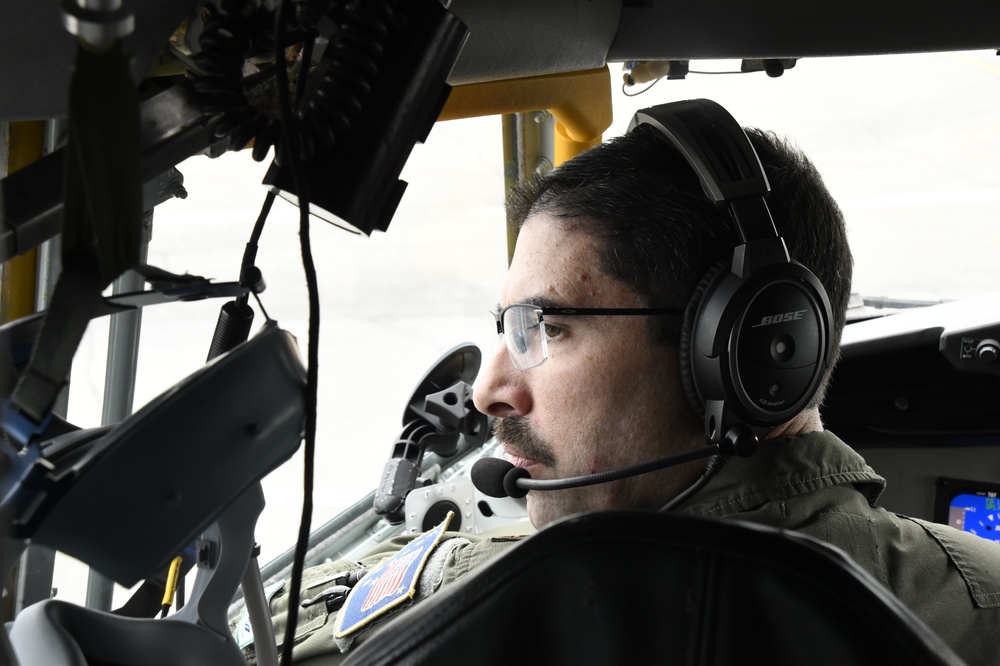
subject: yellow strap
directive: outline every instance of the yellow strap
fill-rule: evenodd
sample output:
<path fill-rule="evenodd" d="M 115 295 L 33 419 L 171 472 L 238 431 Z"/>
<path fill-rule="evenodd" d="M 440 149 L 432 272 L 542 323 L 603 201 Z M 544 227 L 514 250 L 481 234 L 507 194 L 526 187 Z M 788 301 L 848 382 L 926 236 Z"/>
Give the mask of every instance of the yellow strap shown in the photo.
<path fill-rule="evenodd" d="M 183 559 L 180 555 L 173 559 L 169 568 L 165 588 L 162 605 L 168 607 L 172 604 L 173 598 L 176 590 L 178 575 Z"/>

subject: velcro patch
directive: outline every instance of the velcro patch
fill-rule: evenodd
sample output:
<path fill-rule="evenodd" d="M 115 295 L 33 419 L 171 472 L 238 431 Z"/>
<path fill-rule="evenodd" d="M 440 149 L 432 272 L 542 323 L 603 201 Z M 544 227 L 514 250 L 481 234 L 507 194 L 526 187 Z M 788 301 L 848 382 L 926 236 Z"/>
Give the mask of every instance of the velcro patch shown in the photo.
<path fill-rule="evenodd" d="M 334 629 L 334 637 L 338 639 L 348 636 L 400 605 L 412 599 L 416 593 L 419 576 L 428 558 L 442 537 L 454 513 L 450 511 L 442 523 L 435 528 L 414 539 L 398 552 L 377 565 L 354 586 L 339 612 Z"/>

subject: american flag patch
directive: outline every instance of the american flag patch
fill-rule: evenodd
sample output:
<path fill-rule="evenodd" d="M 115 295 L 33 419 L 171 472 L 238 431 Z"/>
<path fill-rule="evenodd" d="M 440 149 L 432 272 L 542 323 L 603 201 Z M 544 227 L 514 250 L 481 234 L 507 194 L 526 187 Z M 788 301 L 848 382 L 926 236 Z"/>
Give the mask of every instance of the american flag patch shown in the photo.
<path fill-rule="evenodd" d="M 415 552 L 402 559 L 394 559 L 388 569 L 378 575 L 360 608 L 362 612 L 367 612 L 381 601 L 397 592 L 411 565 L 420 554 Z"/>
<path fill-rule="evenodd" d="M 425 563 L 446 530 L 453 515 L 450 511 L 443 522 L 435 528 L 417 537 L 394 555 L 380 563 L 355 585 L 339 612 L 334 630 L 334 636 L 339 639 L 347 636 L 414 597 L 420 573 Z"/>

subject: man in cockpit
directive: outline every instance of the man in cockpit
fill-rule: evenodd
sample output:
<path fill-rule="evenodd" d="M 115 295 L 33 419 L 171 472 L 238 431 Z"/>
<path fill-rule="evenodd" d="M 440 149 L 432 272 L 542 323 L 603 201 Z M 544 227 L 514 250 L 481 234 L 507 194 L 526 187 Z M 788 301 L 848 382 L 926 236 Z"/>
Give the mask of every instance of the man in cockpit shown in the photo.
<path fill-rule="evenodd" d="M 740 236 L 729 214 L 711 202 L 686 158 L 654 127 L 644 125 L 586 152 L 516 191 L 507 206 L 520 227 L 516 249 L 500 294 L 497 318 L 506 342 L 484 363 L 473 392 L 477 409 L 496 418 L 495 433 L 513 464 L 527 470 L 533 479 L 561 479 L 625 467 L 705 447 L 706 434 L 680 345 L 692 322 L 683 313 L 704 294 L 713 272 L 729 264 Z M 527 492 L 527 512 L 536 529 L 577 512 L 611 509 L 664 509 L 708 517 L 737 518 L 802 532 L 838 546 L 903 601 L 969 663 L 994 663 L 1000 652 L 1000 546 L 944 526 L 890 514 L 876 504 L 885 482 L 856 452 L 824 428 L 820 410 L 832 363 L 806 407 L 764 434 L 755 453 L 706 470 L 704 459 L 610 482 L 562 490 Z M 768 208 L 792 258 L 806 266 L 821 282 L 830 302 L 833 360 L 843 331 L 851 285 L 852 263 L 843 216 L 809 159 L 772 133 L 746 130 L 769 180 Z M 441 541 L 438 561 L 427 570 L 446 583 L 503 551 L 508 540 L 459 537 Z M 303 657 L 334 649 L 330 637 L 304 640 Z"/>
<path fill-rule="evenodd" d="M 709 201 L 688 161 L 657 130 L 642 124 L 628 134 L 581 155 L 516 193 L 508 207 L 521 224 L 515 254 L 500 293 L 500 312 L 520 311 L 503 318 L 508 340 L 486 364 L 475 386 L 476 407 L 497 418 L 495 432 L 514 464 L 526 468 L 533 479 L 564 478 L 619 468 L 695 449 L 705 444 L 705 430 L 679 345 L 692 321 L 658 314 L 615 316 L 543 315 L 541 336 L 512 338 L 510 329 L 525 329 L 518 317 L 538 319 L 539 308 L 639 308 L 684 310 L 703 296 L 710 276 L 722 264 L 727 269 L 740 238 L 729 214 Z M 735 457 L 692 495 L 684 493 L 703 477 L 704 460 L 609 483 L 527 495 L 528 514 L 536 528 L 574 512 L 618 508 L 663 508 L 703 516 L 744 519 L 803 532 L 838 546 L 900 598 L 970 664 L 1000 660 L 1000 594 L 985 597 L 982 592 L 1000 593 L 1000 546 L 949 527 L 893 515 L 875 504 L 886 483 L 856 452 L 823 427 L 820 409 L 831 366 L 812 400 L 801 411 L 766 433 L 753 456 Z M 771 187 L 766 203 L 792 257 L 809 268 L 822 283 L 831 303 L 833 345 L 840 345 L 851 286 L 852 260 L 842 213 L 809 159 L 772 134 L 747 130 Z"/>

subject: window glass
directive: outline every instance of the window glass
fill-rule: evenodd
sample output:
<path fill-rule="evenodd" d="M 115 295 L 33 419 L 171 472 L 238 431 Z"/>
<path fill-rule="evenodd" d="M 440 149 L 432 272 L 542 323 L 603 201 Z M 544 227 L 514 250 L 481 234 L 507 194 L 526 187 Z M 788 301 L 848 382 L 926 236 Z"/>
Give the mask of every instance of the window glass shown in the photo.
<path fill-rule="evenodd" d="M 786 134 L 812 158 L 845 212 L 856 263 L 854 291 L 865 297 L 933 301 L 979 296 L 996 290 L 995 246 L 1000 234 L 991 224 L 1000 205 L 1000 185 L 993 160 L 1000 152 L 1000 132 L 995 131 L 1000 100 L 1000 61 L 992 51 L 960 53 L 802 60 L 775 79 L 763 73 L 723 74 L 740 66 L 734 62 L 691 63 L 687 78 L 620 90 L 621 65 L 611 64 L 615 117 L 605 136 L 623 133 L 636 109 L 675 100 L 707 96 L 728 108 L 740 123 Z M 358 237 L 313 218 L 311 238 L 320 281 L 321 319 L 314 529 L 373 489 L 401 425 L 402 411 L 419 378 L 446 350 L 471 341 L 490 354 L 497 342 L 491 314 L 506 267 L 501 119 L 496 116 L 437 123 L 425 145 L 417 145 L 401 177 L 410 184 L 388 232 Z M 148 263 L 173 272 L 203 275 L 217 281 L 237 280 L 244 247 L 266 192 L 261 182 L 267 163 L 254 163 L 247 152 L 212 159 L 197 156 L 179 165 L 189 195 L 156 208 Z M 203 365 L 222 300 L 155 306 L 143 311 L 135 409 Z M 257 260 L 268 286 L 261 299 L 270 316 L 297 336 L 305 359 L 308 306 L 300 253 L 297 209 L 278 199 L 264 231 Z M 294 543 L 301 501 L 301 453 L 264 480 L 267 504 L 258 526 L 262 563 L 275 557 Z M 108 332 L 106 320 L 92 323 L 74 366 L 69 419 L 81 426 L 99 425 Z M 264 320 L 258 311 L 254 331 Z"/>

